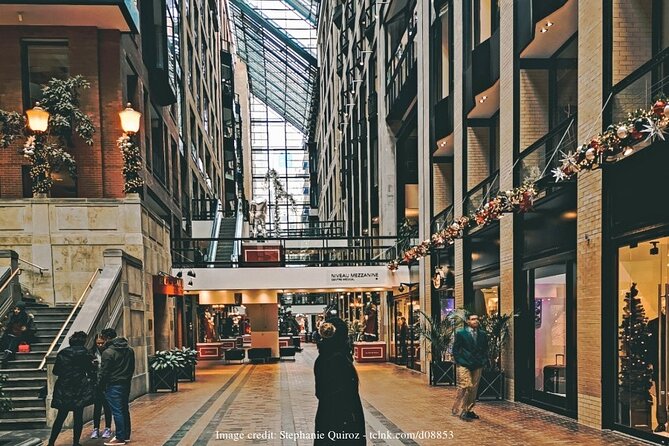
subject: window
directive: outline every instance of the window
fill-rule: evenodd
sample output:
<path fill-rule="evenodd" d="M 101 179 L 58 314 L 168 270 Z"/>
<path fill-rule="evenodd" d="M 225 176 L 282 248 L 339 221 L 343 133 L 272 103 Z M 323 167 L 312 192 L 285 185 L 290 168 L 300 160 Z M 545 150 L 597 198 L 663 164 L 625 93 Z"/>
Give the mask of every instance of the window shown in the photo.
<path fill-rule="evenodd" d="M 618 306 L 617 331 L 619 352 L 616 359 L 618 363 L 617 384 L 617 422 L 623 426 L 647 431 L 665 428 L 667 399 L 666 392 L 669 375 L 667 368 L 667 335 L 669 326 L 667 322 L 667 295 L 669 295 L 669 266 L 667 261 L 669 252 L 669 237 L 662 237 L 631 244 L 618 248 Z"/>
<path fill-rule="evenodd" d="M 151 155 L 153 167 L 153 172 L 155 177 L 160 180 L 162 184 L 165 184 L 165 167 L 164 138 L 165 128 L 161 116 L 155 108 L 151 108 Z"/>
<path fill-rule="evenodd" d="M 69 77 L 69 50 L 67 41 L 60 40 L 48 41 L 34 41 L 24 40 L 22 44 L 23 88 L 24 109 L 28 109 L 34 106 L 35 102 L 39 101 L 42 96 L 42 89 L 52 78 L 63 79 Z"/>

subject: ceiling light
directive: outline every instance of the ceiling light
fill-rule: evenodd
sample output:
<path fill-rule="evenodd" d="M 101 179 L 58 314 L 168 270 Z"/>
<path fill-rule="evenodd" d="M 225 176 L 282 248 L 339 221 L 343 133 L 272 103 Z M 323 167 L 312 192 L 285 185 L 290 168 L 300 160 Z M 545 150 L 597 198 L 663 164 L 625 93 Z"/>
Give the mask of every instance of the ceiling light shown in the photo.
<path fill-rule="evenodd" d="M 542 33 L 546 33 L 548 30 L 544 27 L 542 27 L 540 32 Z"/>
<path fill-rule="evenodd" d="M 553 22 L 549 21 L 547 21 L 545 26 L 548 28 L 549 27 L 553 26 L 554 24 Z"/>

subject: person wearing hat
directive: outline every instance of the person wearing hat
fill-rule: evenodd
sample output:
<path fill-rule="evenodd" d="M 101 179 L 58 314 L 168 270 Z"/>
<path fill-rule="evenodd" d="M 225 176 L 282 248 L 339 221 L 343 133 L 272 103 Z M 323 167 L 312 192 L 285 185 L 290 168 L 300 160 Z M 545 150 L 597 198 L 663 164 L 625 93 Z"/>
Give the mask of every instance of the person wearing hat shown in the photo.
<path fill-rule="evenodd" d="M 3 362 L 13 358 L 20 344 L 31 342 L 35 333 L 35 329 L 34 316 L 26 312 L 26 304 L 22 301 L 18 301 L 10 314 L 5 326 L 3 334 L 0 341 L 1 358 Z"/>
<path fill-rule="evenodd" d="M 330 318 L 320 326 L 319 331 L 320 339 L 317 345 L 319 353 L 314 365 L 316 396 L 318 400 L 318 407 L 315 420 L 315 438 L 314 445 L 366 445 L 365 424 L 363 410 L 358 390 L 358 376 L 352 362 L 350 345 L 348 338 L 348 328 L 345 322 L 338 318 Z"/>

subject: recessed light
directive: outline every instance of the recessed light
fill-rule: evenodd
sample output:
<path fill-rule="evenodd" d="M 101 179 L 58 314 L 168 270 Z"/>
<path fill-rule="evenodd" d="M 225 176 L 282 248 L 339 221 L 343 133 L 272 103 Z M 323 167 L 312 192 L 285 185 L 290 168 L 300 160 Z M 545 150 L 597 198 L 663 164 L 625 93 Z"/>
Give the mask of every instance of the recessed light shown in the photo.
<path fill-rule="evenodd" d="M 553 26 L 554 23 L 550 21 L 548 21 L 547 20 L 546 25 L 547 28 Z"/>
<path fill-rule="evenodd" d="M 542 27 L 540 32 L 542 33 L 546 33 L 547 31 L 547 29 L 543 27 Z"/>

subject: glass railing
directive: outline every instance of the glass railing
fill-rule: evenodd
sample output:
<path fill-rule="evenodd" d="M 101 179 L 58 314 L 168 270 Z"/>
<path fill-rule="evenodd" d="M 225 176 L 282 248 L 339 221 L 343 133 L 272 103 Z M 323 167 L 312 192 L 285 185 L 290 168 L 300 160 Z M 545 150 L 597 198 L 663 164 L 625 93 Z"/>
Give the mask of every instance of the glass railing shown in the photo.
<path fill-rule="evenodd" d="M 218 199 L 214 198 L 208 199 L 193 199 L 191 203 L 192 205 L 192 212 L 191 216 L 193 220 L 214 220 L 216 213 L 219 209 L 219 203 Z"/>
<path fill-rule="evenodd" d="M 546 186 L 552 176 L 551 171 L 560 165 L 561 155 L 559 151 L 566 153 L 575 150 L 578 144 L 577 135 L 577 127 L 576 114 L 573 114 L 548 133 L 526 148 L 521 152 L 517 161 L 514 174 L 516 187 L 520 185 L 524 182 L 529 180 L 537 182 L 539 187 Z"/>
<path fill-rule="evenodd" d="M 628 118 L 628 113 L 640 109 L 647 109 L 660 97 L 669 97 L 669 48 L 666 48 L 614 86 L 613 86 L 607 110 L 607 124 L 615 124 Z M 649 144 L 640 139 L 641 144 Z"/>
<path fill-rule="evenodd" d="M 345 221 L 341 220 L 334 220 L 332 221 L 300 222 L 280 222 L 279 227 L 279 236 L 287 238 L 324 237 L 343 237 L 345 230 Z M 276 236 L 273 223 L 268 223 L 265 225 L 269 235 Z"/>
<path fill-rule="evenodd" d="M 412 36 L 399 57 L 391 62 L 387 67 L 386 75 L 387 83 L 387 88 L 388 110 L 392 109 L 395 102 L 400 95 L 403 88 L 413 70 L 416 66 L 417 58 L 415 41 Z M 411 34 L 415 36 L 415 28 Z"/>
<path fill-rule="evenodd" d="M 473 215 L 485 202 L 496 195 L 499 190 L 499 171 L 496 171 L 469 191 L 465 196 L 464 205 L 465 215 Z"/>
<path fill-rule="evenodd" d="M 436 215 L 433 219 L 431 225 L 431 233 L 434 234 L 444 229 L 449 224 L 454 221 L 454 207 L 451 205 Z"/>
<path fill-rule="evenodd" d="M 304 267 L 311 266 L 321 267 L 334 266 L 367 266 L 384 265 L 398 256 L 395 247 L 396 237 L 357 237 L 353 238 L 339 237 L 309 237 L 307 238 L 277 238 L 261 240 L 250 238 L 198 238 L 178 239 L 172 240 L 172 262 L 174 268 L 194 268 L 217 267 L 227 268 L 243 266 L 250 267 L 277 266 Z M 219 259 L 213 247 L 232 247 L 239 244 L 240 259 Z M 259 249 L 264 252 L 273 252 L 274 254 L 255 261 L 244 260 L 246 247 Z"/>

